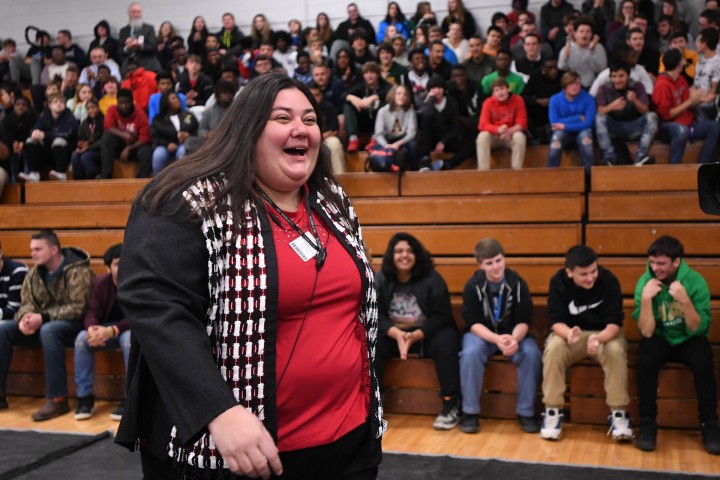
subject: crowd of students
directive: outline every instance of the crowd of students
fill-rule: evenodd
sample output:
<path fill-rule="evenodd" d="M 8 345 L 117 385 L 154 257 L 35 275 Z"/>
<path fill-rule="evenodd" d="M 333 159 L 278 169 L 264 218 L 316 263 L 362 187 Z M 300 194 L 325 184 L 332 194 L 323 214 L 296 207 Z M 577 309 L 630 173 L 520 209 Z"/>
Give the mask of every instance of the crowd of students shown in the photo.
<path fill-rule="evenodd" d="M 211 33 L 202 15 L 194 19 L 187 39 L 178 35 L 172 22 L 163 20 L 158 29 L 143 20 L 141 4 L 133 3 L 128 9 L 128 22 L 114 38 L 105 19 L 94 27 L 95 38 L 86 52 L 72 41 L 71 31 L 59 30 L 53 43 L 48 32 L 36 31 L 36 42 L 23 57 L 13 39 L 5 39 L 0 55 L 4 115 L 0 137 L 0 186 L 9 181 L 38 181 L 45 170 L 49 179 L 66 180 L 69 164 L 75 179 L 112 178 L 114 158 L 137 161 L 139 178 L 156 174 L 164 165 L 198 148 L 211 133 L 227 104 L 216 100 L 223 91 L 237 93 L 252 77 L 279 70 L 314 88 L 326 118 L 324 137 L 333 154 L 334 172 L 345 171 L 345 153 L 365 149 L 370 153 L 367 168 L 379 171 L 452 169 L 474 155 L 480 170 L 490 168 L 491 149 L 504 147 L 512 149 L 512 168 L 522 168 L 527 143 L 549 143 L 547 166 L 558 166 L 564 149 L 576 145 L 587 170 L 594 164 L 653 163 L 650 148 L 655 138 L 670 142 L 670 163 L 681 163 L 688 141 L 704 140 L 699 162 L 713 161 L 720 130 L 717 118 L 717 87 L 720 76 L 717 0 L 706 0 L 704 9 L 696 18 L 688 1 L 612 0 L 584 1 L 579 12 L 568 0 L 548 0 L 537 16 L 528 10 L 527 0 L 513 0 L 510 12 L 495 12 L 485 33 L 461 0 L 448 0 L 446 16 L 441 21 L 427 1 L 418 2 L 415 15 L 405 15 L 397 2 L 389 2 L 385 18 L 376 26 L 362 17 L 357 3 L 348 4 L 348 17 L 333 29 L 327 14 L 318 13 L 315 24 L 304 29 L 298 20 L 289 20 L 287 30 L 272 30 L 265 15 L 255 15 L 247 35 L 237 27 L 233 13 L 223 14 L 221 30 Z M 626 147 L 627 140 L 639 141 L 633 156 Z M 30 87 L 32 100 L 24 98 L 22 86 Z M 117 105 L 131 94 L 132 105 Z M 404 86 L 400 102 L 395 101 L 399 86 Z"/>
<path fill-rule="evenodd" d="M 378 374 L 382 379 L 384 361 L 393 354 L 405 360 L 410 351 L 434 359 L 444 408 L 434 421 L 434 429 L 447 430 L 459 426 L 463 433 L 478 433 L 485 367 L 492 355 L 501 354 L 517 365 L 517 419 L 523 432 L 540 434 L 541 439 L 560 440 L 562 429 L 566 371 L 571 365 L 588 357 L 598 362 L 603 368 L 609 429 L 613 441 L 626 442 L 635 438 L 629 407 L 627 343 L 623 335 L 624 312 L 620 283 L 612 272 L 600 265 L 597 254 L 587 245 L 577 245 L 567 250 L 565 265 L 549 279 L 548 308 L 551 328 L 541 352 L 530 330 L 533 314 L 533 302 L 521 273 L 506 267 L 504 248 L 494 237 L 479 241 L 474 252 L 479 268 L 464 285 L 461 313 L 465 329 L 459 342 L 450 308 L 450 298 L 445 281 L 433 267 L 430 253 L 411 234 L 397 233 L 389 242 L 377 280 L 380 333 L 377 352 Z M 711 320 L 710 293 L 706 281 L 685 262 L 683 244 L 672 236 L 660 236 L 649 246 L 647 269 L 636 283 L 632 316 L 641 332 L 636 371 L 640 424 L 634 445 L 645 452 L 656 450 L 658 404 L 657 399 L 659 369 L 669 361 L 682 362 L 693 372 L 703 446 L 708 453 L 720 455 L 720 432 L 718 428 L 716 377 L 708 334 Z M 540 384 L 544 406 L 541 423 L 537 421 L 534 406 Z"/>

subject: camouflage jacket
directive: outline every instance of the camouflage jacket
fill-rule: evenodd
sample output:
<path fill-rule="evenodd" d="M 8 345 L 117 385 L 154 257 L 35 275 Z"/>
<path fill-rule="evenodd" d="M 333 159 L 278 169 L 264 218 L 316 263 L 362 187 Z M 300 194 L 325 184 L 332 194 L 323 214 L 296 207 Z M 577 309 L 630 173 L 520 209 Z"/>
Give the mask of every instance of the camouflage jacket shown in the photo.
<path fill-rule="evenodd" d="M 60 319 L 81 321 L 85 314 L 89 301 L 93 285 L 94 273 L 90 266 L 90 255 L 85 251 L 76 247 L 65 247 L 61 250 L 64 257 L 63 273 L 53 278 L 46 286 L 44 279 L 48 269 L 44 266 L 34 266 L 24 279 L 21 292 L 21 305 L 15 315 L 15 319 L 19 321 L 25 313 L 41 313 L 44 322 Z"/>

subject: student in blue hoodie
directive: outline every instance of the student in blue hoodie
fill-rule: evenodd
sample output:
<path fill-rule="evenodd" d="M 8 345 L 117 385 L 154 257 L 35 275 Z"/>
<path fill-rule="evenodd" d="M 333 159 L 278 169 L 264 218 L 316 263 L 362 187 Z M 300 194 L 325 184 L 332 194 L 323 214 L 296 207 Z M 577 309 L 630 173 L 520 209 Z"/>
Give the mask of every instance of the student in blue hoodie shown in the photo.
<path fill-rule="evenodd" d="M 588 92 L 582 89 L 580 74 L 573 71 L 567 71 L 561 78 L 562 91 L 552 96 L 549 103 L 549 118 L 553 133 L 550 143 L 547 166 L 552 167 L 560 166 L 562 151 L 573 144 L 578 146 L 582 163 L 588 173 L 594 162 L 592 127 L 595 121 L 596 111 L 595 100 Z"/>

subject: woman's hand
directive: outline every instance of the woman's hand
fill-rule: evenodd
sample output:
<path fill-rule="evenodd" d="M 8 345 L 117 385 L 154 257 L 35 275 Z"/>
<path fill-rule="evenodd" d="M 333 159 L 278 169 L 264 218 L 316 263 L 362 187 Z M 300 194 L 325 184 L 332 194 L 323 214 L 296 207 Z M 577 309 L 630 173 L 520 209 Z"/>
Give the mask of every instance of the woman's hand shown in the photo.
<path fill-rule="evenodd" d="M 282 466 L 279 456 L 279 452 L 270 434 L 259 419 L 243 407 L 239 405 L 227 410 L 219 415 L 208 424 L 209 430 L 219 451 L 230 469 L 233 473 L 254 478 L 261 477 L 267 480 L 272 473 L 278 476 L 282 474 Z"/>

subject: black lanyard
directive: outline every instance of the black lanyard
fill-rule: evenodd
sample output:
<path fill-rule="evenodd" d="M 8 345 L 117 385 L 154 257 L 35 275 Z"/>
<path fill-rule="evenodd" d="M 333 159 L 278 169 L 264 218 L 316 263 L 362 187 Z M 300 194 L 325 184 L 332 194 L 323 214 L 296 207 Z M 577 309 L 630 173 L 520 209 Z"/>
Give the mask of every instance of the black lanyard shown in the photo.
<path fill-rule="evenodd" d="M 317 270 L 320 270 L 325 261 L 327 253 L 325 247 L 322 246 L 322 242 L 317 230 L 310 206 L 309 195 L 307 191 L 304 192 L 304 197 L 306 209 L 314 239 L 312 242 L 294 221 L 288 217 L 285 213 L 258 185 L 253 183 L 254 188 L 258 191 L 263 200 L 269 204 L 317 253 L 315 257 Z M 282 228 L 280 221 L 270 212 L 267 213 L 276 224 Z"/>

